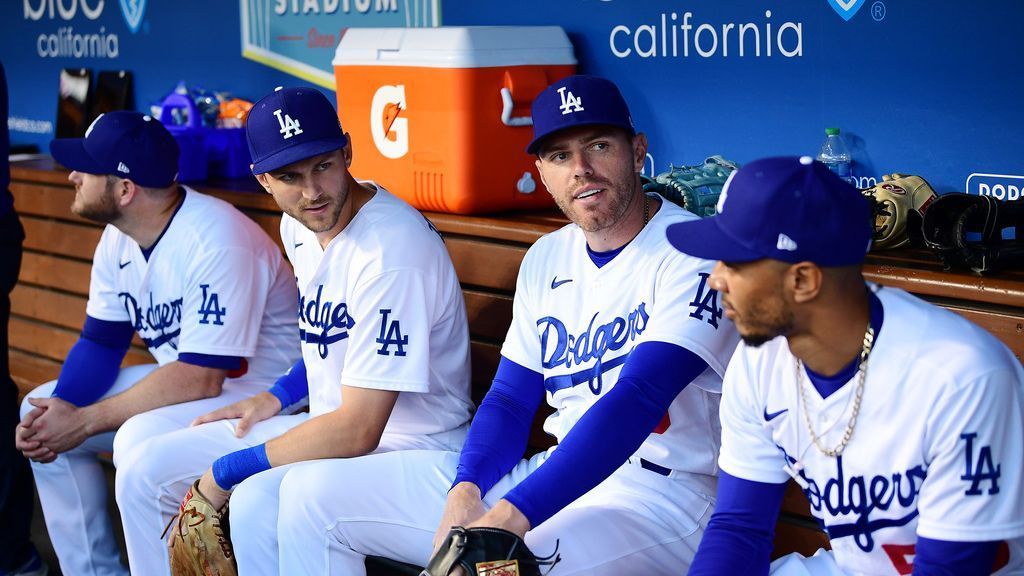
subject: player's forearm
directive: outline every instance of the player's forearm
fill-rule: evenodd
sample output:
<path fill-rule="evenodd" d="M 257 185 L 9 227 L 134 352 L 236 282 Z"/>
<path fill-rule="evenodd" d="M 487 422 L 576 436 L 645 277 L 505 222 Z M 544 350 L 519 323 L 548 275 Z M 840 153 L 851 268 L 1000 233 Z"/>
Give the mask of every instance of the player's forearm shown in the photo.
<path fill-rule="evenodd" d="M 267 455 L 272 466 L 279 466 L 296 462 L 328 458 L 347 458 L 361 456 L 371 452 L 377 448 L 383 431 L 383 426 L 377 426 L 363 418 L 354 411 L 339 410 L 312 418 L 267 443 Z"/>
<path fill-rule="evenodd" d="M 219 395 L 226 375 L 225 370 L 197 366 L 181 362 L 173 362 L 158 368 L 126 391 L 84 408 L 88 415 L 89 435 L 115 430 L 129 418 L 137 414 L 165 406 Z"/>

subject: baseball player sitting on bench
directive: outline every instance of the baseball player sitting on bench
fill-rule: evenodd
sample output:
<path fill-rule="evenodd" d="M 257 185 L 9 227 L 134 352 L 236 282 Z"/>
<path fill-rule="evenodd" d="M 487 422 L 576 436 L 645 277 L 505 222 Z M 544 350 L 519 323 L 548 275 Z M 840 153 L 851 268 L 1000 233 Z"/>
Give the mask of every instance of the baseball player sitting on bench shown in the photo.
<path fill-rule="evenodd" d="M 710 278 L 743 339 L 728 367 L 723 386 L 721 471 L 717 505 L 690 575 L 768 574 L 773 530 L 787 482 L 791 477 L 802 487 L 813 513 L 830 537 L 832 553 L 821 551 L 810 559 L 794 554 L 772 563 L 772 575 L 892 574 L 939 575 L 1024 574 L 1024 370 L 1009 350 L 992 335 L 958 315 L 922 301 L 898 289 L 866 284 L 860 269 L 871 238 L 870 209 L 860 193 L 810 157 L 785 157 L 753 161 L 737 171 L 723 191 L 717 217 L 669 227 L 668 240 L 685 254 L 720 260 Z"/>
<path fill-rule="evenodd" d="M 225 202 L 176 184 L 179 151 L 173 136 L 156 120 L 135 112 L 111 112 L 96 118 L 83 139 L 59 139 L 50 144 L 54 159 L 74 171 L 68 177 L 77 189 L 72 212 L 107 225 L 95 252 L 85 322 L 80 339 L 70 350 L 57 380 L 36 388 L 25 399 L 16 438 L 19 449 L 30 458 L 49 533 L 65 575 L 125 574 L 107 512 L 106 481 L 95 454 L 113 449 L 115 465 L 123 471 L 167 464 L 148 460 L 148 441 L 156 436 L 188 426 L 195 417 L 267 389 L 300 355 L 294 339 L 296 292 L 289 269 L 276 245 L 255 223 Z M 118 369 L 135 332 L 145 342 L 158 364 Z"/>
<path fill-rule="evenodd" d="M 293 265 L 299 289 L 299 320 L 302 360 L 269 391 L 196 419 L 198 425 L 150 447 L 157 459 L 190 458 L 209 466 L 199 483 L 200 492 L 219 508 L 231 491 L 231 537 L 240 574 L 278 573 L 277 541 L 278 488 L 286 471 L 314 459 L 355 457 L 374 452 L 404 449 L 459 450 L 465 438 L 471 413 L 468 326 L 460 284 L 442 239 L 420 213 L 376 183 L 356 180 L 348 170 L 354 152 L 331 103 L 314 87 L 277 90 L 257 102 L 248 115 L 247 133 L 255 176 L 283 209 L 281 240 Z M 166 573 L 168 560 L 159 530 L 148 529 L 140 553 L 154 566 L 143 574 Z M 118 503 L 152 501 L 153 486 L 120 497 Z M 346 491 L 359 479 L 336 475 L 326 479 L 336 491 Z M 161 484 L 182 479 L 178 471 L 163 467 Z M 177 502 L 186 492 L 187 483 L 201 475 L 202 469 L 176 486 Z M 299 406 L 308 396 L 309 413 L 278 415 Z M 175 510 L 176 502 L 166 501 L 160 511 L 166 520 Z M 280 574 L 300 574 L 288 569 Z"/>
<path fill-rule="evenodd" d="M 715 492 L 715 463 L 719 442 L 717 413 L 721 375 L 738 339 L 706 281 L 712 262 L 678 255 L 665 241 L 665 226 L 697 217 L 642 191 L 639 175 L 646 155 L 646 137 L 634 131 L 626 103 L 614 84 L 604 79 L 576 75 L 548 87 L 533 103 L 535 139 L 530 146 L 545 185 L 572 223 L 540 239 L 527 253 L 518 276 L 513 319 L 491 389 L 479 408 L 463 451 L 413 451 L 376 455 L 348 461 L 324 461 L 289 472 L 284 482 L 278 524 L 282 574 L 362 574 L 365 555 L 379 555 L 423 566 L 453 525 L 498 526 L 522 536 L 538 554 L 548 555 L 560 540 L 560 559 L 551 574 L 679 574 L 688 566 L 710 514 Z M 535 414 L 545 396 L 555 411 L 543 427 L 560 441 L 556 448 L 521 461 Z M 346 478 L 345 490 L 337 490 L 337 478 Z"/>

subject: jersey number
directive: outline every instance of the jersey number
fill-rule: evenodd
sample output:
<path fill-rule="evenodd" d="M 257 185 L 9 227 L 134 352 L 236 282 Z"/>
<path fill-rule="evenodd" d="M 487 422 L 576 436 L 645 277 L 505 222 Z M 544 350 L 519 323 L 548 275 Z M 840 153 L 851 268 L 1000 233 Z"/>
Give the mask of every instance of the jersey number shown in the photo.
<path fill-rule="evenodd" d="M 219 295 L 215 292 L 208 292 L 209 284 L 200 285 L 202 292 L 203 302 L 198 312 L 201 316 L 199 324 L 209 324 L 209 317 L 214 315 L 213 324 L 218 326 L 223 325 L 223 317 L 226 313 L 226 308 L 219 307 Z"/>

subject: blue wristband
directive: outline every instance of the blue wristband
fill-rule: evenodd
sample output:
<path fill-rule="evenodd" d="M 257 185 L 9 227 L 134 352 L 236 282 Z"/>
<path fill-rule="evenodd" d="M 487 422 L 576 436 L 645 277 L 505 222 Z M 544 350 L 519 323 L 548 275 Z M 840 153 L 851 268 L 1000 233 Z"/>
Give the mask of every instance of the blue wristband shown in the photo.
<path fill-rule="evenodd" d="M 251 476 L 271 468 L 266 451 L 266 443 L 230 453 L 217 459 L 213 464 L 212 468 L 215 481 L 223 490 L 231 490 L 235 486 Z"/>

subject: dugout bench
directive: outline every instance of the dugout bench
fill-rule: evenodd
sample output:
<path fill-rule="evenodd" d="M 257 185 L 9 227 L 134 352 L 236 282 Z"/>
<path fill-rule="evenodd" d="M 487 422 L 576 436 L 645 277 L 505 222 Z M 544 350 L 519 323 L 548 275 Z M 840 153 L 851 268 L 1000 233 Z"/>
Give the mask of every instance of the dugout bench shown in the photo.
<path fill-rule="evenodd" d="M 70 212 L 74 189 L 67 179 L 68 172 L 47 158 L 12 163 L 10 187 L 26 233 L 20 280 L 12 295 L 12 315 L 10 321 L 10 360 L 12 375 L 22 395 L 39 384 L 55 378 L 70 347 L 76 342 L 84 320 L 93 252 L 103 228 Z M 519 265 L 528 247 L 541 236 L 566 224 L 565 218 L 553 211 L 477 217 L 435 213 L 426 214 L 443 235 L 463 288 L 471 337 L 473 399 L 478 403 L 487 391 L 498 364 L 500 346 L 512 318 L 512 299 Z M 1019 361 L 1024 357 L 1024 270 L 983 277 L 943 270 L 938 260 L 925 249 L 908 249 L 869 255 L 864 269 L 867 280 L 904 289 L 956 312 L 986 328 L 1011 348 Z M 794 551 L 810 554 L 828 544 L 797 485 L 791 481 L 776 528 L 774 557 Z M 251 179 L 203 183 L 192 187 L 230 202 L 252 218 L 280 245 L 279 230 L 280 212 L 274 201 Z M 541 422 L 548 412 L 542 411 L 534 423 L 530 439 L 531 450 L 549 448 L 553 440 L 541 431 Z M 137 336 L 124 361 L 125 366 L 153 362 L 151 357 Z M 406 567 L 373 561 L 372 574 L 416 574 Z"/>

